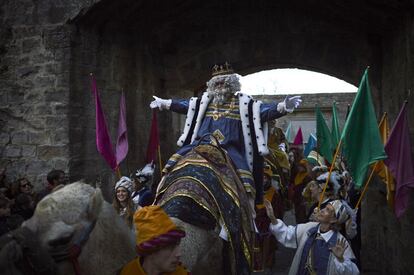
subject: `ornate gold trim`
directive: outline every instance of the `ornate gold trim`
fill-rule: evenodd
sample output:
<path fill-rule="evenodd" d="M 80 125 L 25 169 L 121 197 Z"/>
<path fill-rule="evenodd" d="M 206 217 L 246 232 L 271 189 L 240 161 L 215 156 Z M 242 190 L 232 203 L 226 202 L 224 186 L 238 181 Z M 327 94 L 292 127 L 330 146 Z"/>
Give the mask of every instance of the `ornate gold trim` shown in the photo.
<path fill-rule="evenodd" d="M 223 188 L 228 195 L 231 196 L 231 197 L 238 207 L 240 207 L 240 204 L 237 193 L 237 190 L 232 190 L 234 189 L 230 186 L 224 181 L 222 179 L 217 173 L 211 165 L 210 166 L 206 160 L 204 163 L 202 162 L 196 164 L 211 169 L 219 180 Z M 176 171 L 176 169 L 183 168 L 187 166 L 187 165 L 191 165 L 194 163 L 185 162 L 183 163 L 178 165 L 178 163 L 171 172 Z M 180 179 L 185 178 L 192 178 L 191 176 L 188 176 L 184 177 L 180 177 Z M 172 184 L 172 183 L 173 182 L 169 183 Z"/>
<path fill-rule="evenodd" d="M 223 219 L 223 215 L 219 207 L 216 199 L 210 191 L 201 181 L 195 178 L 190 176 L 185 176 L 187 177 L 181 177 L 171 182 L 170 185 L 182 179 L 191 179 L 198 183 L 199 184 L 204 188 L 206 189 L 206 190 L 210 195 L 213 199 L 220 215 L 220 219 L 218 221 L 220 225 L 222 224 L 227 233 L 227 235 L 230 235 L 229 232 L 227 225 Z M 230 237 L 230 245 L 233 252 L 235 251 L 233 243 Z"/>
<path fill-rule="evenodd" d="M 167 200 L 163 201 L 161 200 L 160 204 L 158 205 L 162 206 L 171 200 L 176 197 L 183 196 L 183 197 L 187 197 L 191 198 L 194 202 L 207 211 L 218 221 L 219 219 L 220 218 L 216 216 L 218 215 L 212 212 L 208 207 L 199 202 L 198 202 L 197 198 L 193 197 L 191 194 L 176 192 L 174 192 L 174 196 L 169 197 Z"/>

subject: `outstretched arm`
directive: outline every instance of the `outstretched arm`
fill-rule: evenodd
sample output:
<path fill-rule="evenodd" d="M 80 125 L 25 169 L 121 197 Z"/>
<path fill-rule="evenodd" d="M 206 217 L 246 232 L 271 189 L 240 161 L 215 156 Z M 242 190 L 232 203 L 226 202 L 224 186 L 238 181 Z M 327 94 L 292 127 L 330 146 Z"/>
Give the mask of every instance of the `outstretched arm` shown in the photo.
<path fill-rule="evenodd" d="M 287 113 L 292 113 L 296 107 L 297 108 L 298 108 L 302 101 L 301 96 L 287 96 L 283 102 L 266 104 L 262 104 L 261 107 L 260 113 L 261 117 L 261 121 L 264 122 L 279 118 L 283 116 Z"/>
<path fill-rule="evenodd" d="M 178 99 L 180 100 L 172 99 L 164 99 L 154 96 L 153 95 L 154 100 L 150 103 L 150 108 L 155 109 L 153 108 L 157 108 L 160 110 L 170 110 L 178 113 L 185 114 L 187 113 L 189 105 L 189 100 L 187 99 Z"/>
<path fill-rule="evenodd" d="M 176 112 L 182 114 L 187 114 L 189 106 L 189 99 L 173 99 L 171 105 L 170 109 L 171 111 Z"/>
<path fill-rule="evenodd" d="M 296 233 L 296 227 L 292 226 L 288 226 L 282 221 L 280 219 L 276 219 L 274 215 L 273 208 L 271 204 L 268 200 L 264 200 L 267 215 L 272 223 L 269 226 L 269 230 L 276 238 L 280 243 L 286 247 L 295 248 L 297 248 Z"/>

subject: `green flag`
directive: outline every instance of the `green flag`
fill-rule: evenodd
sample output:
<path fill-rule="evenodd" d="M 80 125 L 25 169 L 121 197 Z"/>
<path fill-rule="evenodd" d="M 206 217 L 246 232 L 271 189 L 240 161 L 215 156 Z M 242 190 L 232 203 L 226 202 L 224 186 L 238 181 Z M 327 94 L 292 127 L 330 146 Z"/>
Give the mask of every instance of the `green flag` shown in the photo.
<path fill-rule="evenodd" d="M 332 144 L 335 151 L 337 145 L 338 145 L 340 137 L 340 133 L 338 120 L 338 116 L 336 106 L 336 102 L 333 102 L 332 111 L 332 125 L 331 129 L 332 137 Z"/>
<path fill-rule="evenodd" d="M 356 187 L 360 188 L 364 183 L 369 166 L 375 162 L 386 158 L 386 156 L 379 132 L 378 125 L 374 108 L 372 101 L 370 88 L 368 78 L 368 68 L 363 76 L 355 99 L 344 127 L 341 137 L 343 144 L 343 153 L 345 157 Z"/>
<path fill-rule="evenodd" d="M 317 149 L 320 154 L 330 163 L 332 162 L 333 148 L 332 143 L 332 139 L 330 131 L 327 125 L 324 117 L 318 106 L 316 106 L 316 119 L 317 145 Z"/>

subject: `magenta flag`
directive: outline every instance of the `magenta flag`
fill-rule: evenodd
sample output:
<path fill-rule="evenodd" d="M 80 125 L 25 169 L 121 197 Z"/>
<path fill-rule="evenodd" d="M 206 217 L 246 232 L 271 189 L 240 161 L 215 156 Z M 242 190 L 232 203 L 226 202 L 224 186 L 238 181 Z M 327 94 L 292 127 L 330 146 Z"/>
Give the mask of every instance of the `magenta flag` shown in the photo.
<path fill-rule="evenodd" d="M 396 184 L 395 203 L 395 214 L 399 219 L 405 211 L 409 204 L 410 189 L 414 188 L 414 167 L 411 152 L 411 148 L 408 123 L 408 119 L 406 111 L 406 106 L 407 102 L 405 102 L 392 129 L 387 142 L 385 146 L 385 150 L 388 158 L 383 161 L 385 162 L 395 179 Z"/>
<path fill-rule="evenodd" d="M 146 162 L 147 163 L 154 163 L 157 157 L 157 152 L 159 149 L 159 139 L 158 128 L 157 117 L 157 113 L 156 109 L 153 109 L 151 127 L 149 140 L 147 149 Z"/>
<path fill-rule="evenodd" d="M 294 140 L 293 145 L 299 146 L 303 146 L 303 137 L 301 128 L 300 126 Z"/>
<path fill-rule="evenodd" d="M 125 95 L 123 91 L 121 97 L 120 102 L 119 113 L 118 134 L 116 148 L 115 153 L 116 151 L 116 163 L 118 167 L 120 163 L 124 160 L 128 152 L 128 138 L 127 133 L 126 114 L 126 110 Z"/>
<path fill-rule="evenodd" d="M 112 170 L 115 170 L 117 166 L 115 156 L 113 150 L 111 139 L 108 131 L 104 113 L 101 104 L 97 88 L 96 81 L 93 75 L 91 75 L 91 88 L 95 98 L 96 116 L 96 143 L 98 152 L 100 153 Z"/>

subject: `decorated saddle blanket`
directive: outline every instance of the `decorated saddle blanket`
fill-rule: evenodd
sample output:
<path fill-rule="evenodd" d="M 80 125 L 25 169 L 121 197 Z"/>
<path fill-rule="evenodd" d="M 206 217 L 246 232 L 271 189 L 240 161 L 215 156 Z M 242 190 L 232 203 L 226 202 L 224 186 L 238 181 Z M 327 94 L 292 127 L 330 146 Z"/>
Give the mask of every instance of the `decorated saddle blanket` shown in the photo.
<path fill-rule="evenodd" d="M 254 228 L 252 216 L 247 196 L 243 185 L 236 173 L 224 151 L 211 144 L 205 144 L 196 147 L 180 160 L 168 174 L 164 176 L 158 188 L 156 198 L 156 204 L 161 205 L 169 215 L 203 228 L 212 229 L 218 224 L 223 225 L 228 234 L 232 257 L 236 274 L 249 274 L 252 259 L 251 255 L 253 246 Z M 206 216 L 202 218 L 196 216 L 201 213 Z"/>

